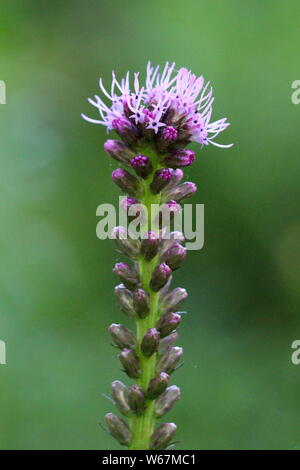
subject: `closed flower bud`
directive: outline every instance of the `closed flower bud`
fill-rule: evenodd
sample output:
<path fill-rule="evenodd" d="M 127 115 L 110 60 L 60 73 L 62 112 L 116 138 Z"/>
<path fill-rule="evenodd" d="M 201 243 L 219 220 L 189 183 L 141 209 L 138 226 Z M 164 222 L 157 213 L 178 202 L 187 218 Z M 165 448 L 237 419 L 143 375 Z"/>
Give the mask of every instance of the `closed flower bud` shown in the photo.
<path fill-rule="evenodd" d="M 144 258 L 148 261 L 149 261 L 155 257 L 158 251 L 159 245 L 159 239 L 155 232 L 151 231 L 148 231 L 143 237 L 142 241 L 141 242 L 141 253 Z"/>
<path fill-rule="evenodd" d="M 160 356 L 164 355 L 167 351 L 171 347 L 175 344 L 178 338 L 178 333 L 177 331 L 173 331 L 173 332 L 164 338 L 161 339 L 159 343 L 158 351 L 158 355 Z"/>
<path fill-rule="evenodd" d="M 175 385 L 174 385 L 167 388 L 166 389 L 157 399 L 155 403 L 155 414 L 157 418 L 161 417 L 165 414 L 172 408 L 174 404 L 180 397 L 180 388 Z"/>
<path fill-rule="evenodd" d="M 145 395 L 142 388 L 139 386 L 135 384 L 130 387 L 129 392 L 129 404 L 132 411 L 133 412 L 137 415 L 139 415 L 143 413 L 145 409 Z"/>
<path fill-rule="evenodd" d="M 123 366 L 125 371 L 129 377 L 133 378 L 137 378 L 139 377 L 141 372 L 140 369 L 139 359 L 138 358 L 134 351 L 130 349 L 123 349 L 119 355 L 119 357 L 120 361 Z"/>
<path fill-rule="evenodd" d="M 167 156 L 166 156 L 164 161 L 166 165 L 172 168 L 178 168 L 185 167 L 190 165 L 194 162 L 195 158 L 195 154 L 194 152 L 190 150 L 179 149 Z"/>
<path fill-rule="evenodd" d="M 145 318 L 149 313 L 150 309 L 150 297 L 148 293 L 142 289 L 138 287 L 133 293 L 133 303 L 136 314 L 141 318 Z"/>
<path fill-rule="evenodd" d="M 156 398 L 165 390 L 169 383 L 170 377 L 167 373 L 164 372 L 160 372 L 157 376 L 152 379 L 151 380 L 148 386 L 147 393 L 147 397 L 151 399 L 155 399 Z"/>
<path fill-rule="evenodd" d="M 139 282 L 138 276 L 136 271 L 127 265 L 126 263 L 120 262 L 115 265 L 113 269 L 113 272 L 118 275 L 123 284 L 129 289 L 132 290 L 137 287 L 137 286 Z"/>
<path fill-rule="evenodd" d="M 181 305 L 187 297 L 188 295 L 186 290 L 182 288 L 176 288 L 169 292 L 168 292 L 161 298 L 160 303 L 160 311 L 163 312 L 176 311 Z"/>
<path fill-rule="evenodd" d="M 133 123 L 128 119 L 124 117 L 121 117 L 117 118 L 112 121 L 112 125 L 113 129 L 121 135 L 124 135 L 132 130 L 134 127 Z"/>
<path fill-rule="evenodd" d="M 118 324 L 112 323 L 108 329 L 108 330 L 112 338 L 115 345 L 121 349 L 126 348 L 136 349 L 137 345 L 137 341 L 136 338 L 132 332 L 121 324 Z"/>
<path fill-rule="evenodd" d="M 185 237 L 184 236 L 181 232 L 177 231 L 173 231 L 168 234 L 168 237 L 167 235 L 163 235 L 163 239 L 160 246 L 160 256 L 163 256 L 166 250 L 167 250 L 173 245 L 177 243 L 181 243 L 185 241 Z"/>
<path fill-rule="evenodd" d="M 124 286 L 124 284 L 121 284 L 115 287 L 115 295 L 117 299 L 118 304 L 123 313 L 129 317 L 129 318 L 133 318 L 135 316 L 135 312 L 133 302 L 133 296 L 131 291 Z"/>
<path fill-rule="evenodd" d="M 131 411 L 128 400 L 129 398 L 129 391 L 127 387 L 122 382 L 117 380 L 112 382 L 112 396 L 115 403 L 119 410 L 125 415 L 129 415 Z"/>
<path fill-rule="evenodd" d="M 170 228 L 171 222 L 174 218 L 174 216 L 180 212 L 181 211 L 181 207 L 176 201 L 172 200 L 166 203 L 161 205 L 160 210 L 158 215 L 155 219 L 155 223 L 157 226 L 158 224 L 160 228 Z"/>
<path fill-rule="evenodd" d="M 140 241 L 135 239 L 131 238 L 127 230 L 123 226 L 118 226 L 113 229 L 112 234 L 112 238 L 114 239 L 117 246 L 120 250 L 124 254 L 130 258 L 135 259 L 139 256 L 140 250 Z"/>
<path fill-rule="evenodd" d="M 166 372 L 167 374 L 171 374 L 179 363 L 182 357 L 183 353 L 183 349 L 180 347 L 171 347 L 159 360 L 158 362 L 157 369 L 158 372 Z"/>
<path fill-rule="evenodd" d="M 163 200 L 167 201 L 170 200 L 174 200 L 178 202 L 182 202 L 185 199 L 193 195 L 197 190 L 197 188 L 195 184 L 191 182 L 185 182 L 181 184 L 172 188 L 167 188 L 163 193 Z"/>
<path fill-rule="evenodd" d="M 174 423 L 162 423 L 153 433 L 151 437 L 151 439 L 150 446 L 151 450 L 164 450 L 170 443 L 176 431 L 177 427 Z"/>
<path fill-rule="evenodd" d="M 130 160 L 133 156 L 134 154 L 124 142 L 110 139 L 105 142 L 104 147 L 105 152 L 109 154 L 111 157 L 120 162 L 126 165 L 130 165 Z"/>
<path fill-rule="evenodd" d="M 147 357 L 149 357 L 156 352 L 159 343 L 160 333 L 154 328 L 150 328 L 145 335 L 142 340 L 141 345 L 141 350 L 143 354 Z"/>
<path fill-rule="evenodd" d="M 154 270 L 151 277 L 150 286 L 152 290 L 157 291 L 163 287 L 167 282 L 172 273 L 172 269 L 166 264 L 164 263 L 160 263 Z"/>
<path fill-rule="evenodd" d="M 121 204 L 120 204 L 123 210 L 127 213 L 129 208 L 133 205 L 138 204 L 138 200 L 135 199 L 130 197 L 125 197 L 121 200 Z"/>
<path fill-rule="evenodd" d="M 181 317 L 180 315 L 176 313 L 168 312 L 159 319 L 156 325 L 157 330 L 159 330 L 161 337 L 163 337 L 168 336 L 171 332 L 177 328 L 181 321 Z"/>
<path fill-rule="evenodd" d="M 121 190 L 128 194 L 130 196 L 134 198 L 138 198 L 142 195 L 142 190 L 140 182 L 137 178 L 126 170 L 119 168 L 114 170 L 112 174 L 112 178 L 113 182 L 119 186 Z"/>
<path fill-rule="evenodd" d="M 131 144 L 136 143 L 137 140 L 139 136 L 139 131 L 138 129 L 128 118 L 124 117 L 118 117 L 112 121 L 112 126 L 115 131 L 121 136 L 124 141 L 130 145 Z"/>
<path fill-rule="evenodd" d="M 127 215 L 129 223 L 130 222 L 134 221 L 133 220 L 141 218 L 140 220 L 144 220 L 145 219 L 145 215 L 143 211 L 143 207 L 139 202 L 139 201 L 133 198 L 129 197 L 125 197 L 120 201 L 120 206 L 124 211 Z"/>
<path fill-rule="evenodd" d="M 171 275 L 168 280 L 166 284 L 162 287 L 159 293 L 159 300 L 161 301 L 169 291 L 171 284 L 172 284 L 173 276 Z"/>
<path fill-rule="evenodd" d="M 172 169 L 171 172 L 171 176 L 168 188 L 169 189 L 179 184 L 183 178 L 184 177 L 184 173 L 181 169 L 177 168 L 178 169 Z"/>
<path fill-rule="evenodd" d="M 150 160 L 147 156 L 141 155 L 137 155 L 130 160 L 130 163 L 132 167 L 135 171 L 137 175 L 145 179 L 146 178 L 148 177 L 152 170 L 152 164 Z"/>
<path fill-rule="evenodd" d="M 162 135 L 164 139 L 165 140 L 171 142 L 177 141 L 176 140 L 178 135 L 178 131 L 172 126 L 167 126 L 163 128 Z"/>
<path fill-rule="evenodd" d="M 113 437 L 121 444 L 127 446 L 130 444 L 131 440 L 131 432 L 126 422 L 112 413 L 108 413 L 105 415 L 105 419 L 110 432 Z"/>
<path fill-rule="evenodd" d="M 178 269 L 183 261 L 186 257 L 187 253 L 186 249 L 182 245 L 178 243 L 174 243 L 174 244 L 164 251 L 160 258 L 160 261 L 164 262 L 174 270 Z"/>
<path fill-rule="evenodd" d="M 158 194 L 161 190 L 167 186 L 171 178 L 172 173 L 171 173 L 170 169 L 166 168 L 162 168 L 164 169 L 157 170 L 154 175 L 153 180 L 150 186 L 150 188 L 153 194 Z M 173 198 L 168 198 L 171 199 Z"/>
<path fill-rule="evenodd" d="M 167 207 L 170 213 L 175 214 L 179 212 L 180 210 L 180 206 L 176 201 L 172 200 L 164 204 L 163 207 Z"/>

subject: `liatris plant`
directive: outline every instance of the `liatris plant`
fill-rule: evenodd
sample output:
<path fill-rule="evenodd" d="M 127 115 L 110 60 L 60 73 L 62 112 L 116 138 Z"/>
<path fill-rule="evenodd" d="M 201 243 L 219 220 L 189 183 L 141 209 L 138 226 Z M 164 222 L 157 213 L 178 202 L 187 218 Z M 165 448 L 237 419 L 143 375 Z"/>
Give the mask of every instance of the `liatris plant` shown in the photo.
<path fill-rule="evenodd" d="M 97 108 L 101 118 L 97 120 L 82 116 L 88 121 L 106 126 L 108 131 L 115 130 L 121 140 L 107 140 L 104 145 L 105 152 L 123 165 L 112 172 L 112 179 L 126 195 L 121 204 L 131 221 L 130 209 L 135 206 L 140 217 L 140 238 L 132 237 L 125 227 L 116 227 L 112 233 L 118 248 L 133 263 L 118 262 L 113 270 L 122 282 L 114 290 L 121 311 L 136 322 L 136 334 L 120 324 L 113 323 L 108 329 L 115 345 L 120 349 L 119 358 L 124 371 L 135 383 L 129 388 L 119 380 L 112 382 L 112 398 L 119 411 L 128 418 L 128 422 L 110 412 L 105 417 L 110 432 L 120 443 L 131 449 L 166 449 L 171 443 L 177 426 L 173 423 L 167 422 L 155 427 L 156 420 L 166 414 L 180 397 L 180 389 L 175 385 L 170 385 L 170 376 L 181 363 L 183 350 L 175 344 L 178 336 L 177 329 L 182 317 L 179 308 L 188 295 L 184 288 L 171 289 L 172 275 L 186 257 L 183 233 L 169 231 L 170 216 L 180 211 L 180 203 L 195 193 L 196 185 L 191 182 L 182 182 L 184 175 L 182 168 L 190 166 L 195 160 L 194 151 L 184 149 L 193 140 L 203 146 L 211 144 L 221 147 L 227 147 L 214 142 L 215 137 L 229 125 L 225 118 L 210 123 L 213 101 L 212 90 L 202 77 L 198 78 L 184 67 L 175 74 L 175 64 L 166 64 L 162 72 L 148 63 L 145 85 L 141 86 L 138 73 L 134 74 L 133 89 L 130 89 L 129 72 L 119 83 L 113 72 L 111 92 L 106 91 L 100 78 L 100 87 L 106 99 L 111 101 L 110 106 L 97 96 L 88 101 Z"/>

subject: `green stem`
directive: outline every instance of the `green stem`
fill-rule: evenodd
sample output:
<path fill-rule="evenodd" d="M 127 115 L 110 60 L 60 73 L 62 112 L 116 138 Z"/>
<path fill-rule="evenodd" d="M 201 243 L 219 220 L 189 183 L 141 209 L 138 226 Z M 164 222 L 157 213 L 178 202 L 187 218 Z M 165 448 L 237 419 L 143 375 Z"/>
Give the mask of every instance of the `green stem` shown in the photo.
<path fill-rule="evenodd" d="M 150 313 L 146 318 L 137 320 L 137 336 L 138 344 L 140 345 L 144 336 L 149 329 L 155 327 L 159 314 L 158 305 L 159 293 L 153 291 L 150 287 L 151 274 L 158 263 L 158 256 L 149 261 L 142 258 L 139 261 L 139 271 L 142 288 L 150 294 Z M 154 400 L 147 400 L 145 412 L 141 415 L 132 417 L 131 421 L 132 441 L 130 446 L 130 450 L 148 450 L 150 447 L 150 439 L 154 429 L 155 420 L 154 409 Z M 150 185 L 154 173 L 159 167 L 157 156 L 151 152 L 151 159 L 154 164 L 152 173 L 144 183 L 144 193 L 141 201 L 147 210 L 147 219 L 144 225 L 141 229 L 142 233 L 148 230 L 153 204 L 160 205 L 161 198 L 160 194 L 154 196 L 150 190 Z M 136 382 L 146 391 L 150 381 L 156 374 L 157 353 L 149 357 L 145 357 L 140 350 L 137 352 L 140 361 L 141 375 Z M 149 155 L 149 151 L 145 151 L 144 155 Z"/>

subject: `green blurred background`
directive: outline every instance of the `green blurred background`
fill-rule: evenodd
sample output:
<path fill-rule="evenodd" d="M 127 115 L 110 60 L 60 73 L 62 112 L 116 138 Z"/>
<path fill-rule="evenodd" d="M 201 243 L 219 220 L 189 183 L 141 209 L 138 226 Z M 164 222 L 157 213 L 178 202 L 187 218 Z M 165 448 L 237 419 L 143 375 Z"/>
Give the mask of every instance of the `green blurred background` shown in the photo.
<path fill-rule="evenodd" d="M 300 368 L 291 363 L 291 342 L 300 338 L 300 292 L 299 129 L 300 107 L 291 103 L 291 83 L 300 78 L 299 61 L 300 29 L 299 0 L 243 1 L 234 0 L 148 1 L 11 0 L 1 3 L 0 32 L 0 77 L 7 85 L 7 104 L 0 107 L 1 185 L 1 255 L 0 338 L 7 344 L 7 365 L 0 365 L 0 448 L 8 449 L 118 449 L 116 442 L 97 425 L 105 413 L 113 408 L 100 394 L 110 392 L 110 382 L 115 379 L 125 380 L 106 330 L 109 323 L 125 321 L 115 304 L 113 289 L 116 280 L 110 269 L 118 258 L 112 242 L 96 239 L 96 207 L 103 202 L 117 203 L 119 192 L 111 183 L 110 174 L 115 165 L 103 153 L 104 128 L 87 124 L 80 117 L 80 112 L 94 113 L 85 98 L 98 92 L 98 76 L 109 83 L 112 68 L 121 76 L 129 69 L 144 71 L 146 62 L 163 63 L 167 60 L 189 68 L 211 80 L 215 90 L 214 119 L 228 116 L 231 126 L 217 141 L 236 145 L 231 149 L 191 147 L 197 150 L 197 162 L 187 174 L 200 188 L 192 202 L 205 204 L 205 248 L 190 254 L 184 267 L 176 276 L 175 283 L 188 288 L 190 296 L 186 305 L 189 312 L 181 329 L 181 343 L 185 349 L 185 366 L 174 374 L 173 382 L 182 387 L 182 399 L 167 417 L 179 425 L 178 437 L 181 449 L 300 449 L 299 381 Z"/>

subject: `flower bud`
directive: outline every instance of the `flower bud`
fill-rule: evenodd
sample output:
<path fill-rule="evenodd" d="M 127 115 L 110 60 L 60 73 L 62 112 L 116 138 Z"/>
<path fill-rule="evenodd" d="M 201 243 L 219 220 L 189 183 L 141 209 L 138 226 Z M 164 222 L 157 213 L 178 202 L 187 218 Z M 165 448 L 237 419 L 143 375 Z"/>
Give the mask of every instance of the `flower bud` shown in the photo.
<path fill-rule="evenodd" d="M 128 118 L 124 117 L 118 117 L 112 121 L 112 126 L 115 131 L 120 135 L 125 142 L 129 144 L 133 144 L 136 143 L 139 136 L 139 131 L 138 129 Z"/>
<path fill-rule="evenodd" d="M 171 332 L 177 328 L 181 321 L 181 317 L 180 315 L 176 313 L 168 312 L 159 319 L 156 325 L 157 330 L 159 330 L 161 337 L 163 337 L 168 336 Z"/>
<path fill-rule="evenodd" d="M 167 201 L 170 200 L 174 200 L 178 202 L 182 202 L 185 199 L 193 195 L 197 190 L 197 188 L 195 184 L 191 182 L 185 182 L 181 184 L 172 188 L 167 188 L 163 193 L 163 200 Z"/>
<path fill-rule="evenodd" d="M 170 287 L 172 283 L 173 276 L 171 275 L 168 280 L 166 284 L 162 287 L 159 293 L 159 300 L 161 301 L 169 291 Z"/>
<path fill-rule="evenodd" d="M 183 178 L 184 176 L 184 174 L 182 170 L 178 168 L 179 169 L 172 169 L 171 174 L 170 183 L 169 181 L 168 189 L 169 189 L 179 184 Z"/>
<path fill-rule="evenodd" d="M 116 263 L 116 264 L 113 269 L 113 272 L 118 275 L 123 284 L 129 289 L 132 290 L 137 287 L 139 281 L 137 272 L 126 264 L 127 263 L 119 262 L 121 263 Z"/>
<path fill-rule="evenodd" d="M 123 349 L 119 355 L 119 357 L 120 361 L 123 366 L 125 371 L 129 377 L 133 378 L 137 378 L 139 377 L 141 372 L 140 369 L 139 359 L 138 358 L 134 351 L 130 349 Z"/>
<path fill-rule="evenodd" d="M 152 450 L 164 450 L 170 444 L 171 440 L 174 435 L 176 431 L 177 427 L 174 423 L 162 423 L 153 433 L 151 437 L 150 448 Z"/>
<path fill-rule="evenodd" d="M 162 135 L 164 139 L 164 140 L 172 142 L 176 140 L 178 135 L 178 131 L 172 126 L 167 126 L 163 128 Z"/>
<path fill-rule="evenodd" d="M 114 119 L 112 122 L 112 126 L 115 131 L 121 135 L 125 135 L 129 132 L 133 130 L 135 126 L 133 124 L 130 120 L 125 117 L 121 117 Z"/>
<path fill-rule="evenodd" d="M 145 219 L 144 218 L 143 207 L 139 202 L 139 201 L 133 198 L 129 197 L 124 197 L 121 201 L 119 206 L 123 209 L 126 214 L 128 218 L 128 221 L 131 222 L 142 217 L 141 220 Z"/>
<path fill-rule="evenodd" d="M 163 206 L 167 206 L 168 209 L 170 213 L 175 214 L 179 212 L 180 211 L 180 207 L 178 203 L 176 201 L 172 200 L 164 204 Z"/>
<path fill-rule="evenodd" d="M 171 347 L 175 344 L 178 338 L 178 333 L 177 331 L 173 331 L 173 332 L 164 338 L 161 339 L 159 343 L 158 351 L 158 355 L 160 356 L 164 355 L 167 351 Z"/>
<path fill-rule="evenodd" d="M 147 156 L 141 155 L 137 155 L 130 160 L 130 163 L 132 167 L 136 171 L 137 175 L 145 179 L 148 177 L 152 170 L 152 164 L 150 160 Z"/>
<path fill-rule="evenodd" d="M 174 385 L 167 388 L 166 389 L 157 399 L 155 403 L 155 414 L 157 418 L 161 417 L 165 414 L 172 408 L 174 404 L 180 397 L 180 388 L 175 385 Z"/>
<path fill-rule="evenodd" d="M 178 243 L 174 243 L 173 245 L 166 250 L 160 258 L 160 261 L 164 262 L 173 270 L 174 270 L 178 269 L 183 261 L 186 257 L 187 253 L 186 249 L 182 245 Z"/>
<path fill-rule="evenodd" d="M 124 254 L 130 258 L 135 259 L 139 256 L 140 248 L 140 241 L 135 239 L 131 238 L 127 230 L 123 226 L 118 226 L 113 229 L 112 234 L 112 238 L 114 239 L 117 246 L 120 250 Z"/>
<path fill-rule="evenodd" d="M 165 390 L 169 383 L 170 377 L 167 373 L 164 372 L 160 372 L 157 376 L 152 379 L 151 380 L 148 386 L 147 393 L 147 397 L 151 399 L 155 399 L 156 398 Z"/>
<path fill-rule="evenodd" d="M 112 179 L 115 184 L 119 186 L 121 190 L 128 194 L 130 196 L 134 198 L 138 198 L 141 196 L 142 192 L 141 184 L 137 178 L 126 170 L 119 168 L 112 172 Z"/>
<path fill-rule="evenodd" d="M 129 392 L 129 402 L 131 410 L 137 415 L 139 415 L 143 413 L 145 409 L 145 395 L 142 388 L 139 386 L 135 384 L 130 387 Z"/>
<path fill-rule="evenodd" d="M 171 221 L 175 218 L 173 217 L 181 211 L 181 207 L 176 201 L 172 200 L 165 203 L 160 206 L 160 210 L 158 215 L 155 219 L 155 224 L 160 226 L 158 227 L 162 228 L 166 228 L 170 229 L 171 223 Z"/>
<path fill-rule="evenodd" d="M 194 162 L 195 158 L 195 154 L 193 151 L 189 150 L 181 149 L 176 150 L 176 151 L 165 157 L 164 161 L 166 165 L 172 168 L 178 168 L 185 167 L 190 165 Z"/>
<path fill-rule="evenodd" d="M 155 232 L 149 230 L 146 234 L 145 233 L 141 242 L 141 253 L 144 258 L 148 261 L 149 261 L 155 257 L 158 251 L 159 245 L 159 238 L 156 234 Z"/>
<path fill-rule="evenodd" d="M 115 287 L 115 294 L 120 308 L 123 312 L 125 314 L 129 317 L 132 318 L 135 316 L 135 312 L 133 302 L 133 296 L 131 291 L 124 286 L 124 284 L 121 284 Z"/>
<path fill-rule="evenodd" d="M 124 142 L 110 139 L 105 142 L 104 147 L 105 152 L 109 154 L 111 157 L 125 165 L 129 165 L 130 164 L 130 160 L 133 156 L 134 154 Z"/>
<path fill-rule="evenodd" d="M 135 199 L 130 197 L 124 197 L 121 201 L 121 206 L 124 211 L 125 212 L 127 213 L 129 208 L 133 205 L 138 204 L 138 200 Z"/>
<path fill-rule="evenodd" d="M 188 295 L 186 290 L 182 288 L 176 288 L 171 291 L 172 292 L 168 292 L 161 298 L 160 303 L 160 311 L 163 312 L 176 311 L 181 305 L 187 297 Z"/>
<path fill-rule="evenodd" d="M 116 405 L 122 414 L 123 413 L 125 415 L 129 415 L 131 411 L 128 400 L 129 398 L 129 392 L 127 387 L 122 382 L 117 380 L 112 382 L 112 396 L 114 401 Z"/>
<path fill-rule="evenodd" d="M 167 186 L 171 178 L 172 173 L 171 173 L 170 169 L 166 168 L 162 168 L 162 169 L 157 170 L 154 175 L 153 180 L 150 186 L 150 188 L 153 194 L 158 194 L 161 190 Z M 173 198 L 168 198 L 171 199 Z"/>
<path fill-rule="evenodd" d="M 137 345 L 137 341 L 136 338 L 132 332 L 121 324 L 118 324 L 112 323 L 108 329 L 108 330 L 112 338 L 115 345 L 121 349 L 126 348 L 136 349 Z"/>
<path fill-rule="evenodd" d="M 140 318 L 144 318 L 149 314 L 150 308 L 150 298 L 149 294 L 142 289 L 138 287 L 133 293 L 133 301 L 134 309 L 136 313 Z"/>
<path fill-rule="evenodd" d="M 182 357 L 183 353 L 183 348 L 179 347 L 171 347 L 159 360 L 157 366 L 157 371 L 160 372 L 167 372 L 165 373 L 170 374 L 173 372 L 180 361 Z"/>
<path fill-rule="evenodd" d="M 141 345 L 141 350 L 143 354 L 147 357 L 149 357 L 156 352 L 159 343 L 160 333 L 154 328 L 150 328 L 145 335 L 142 340 Z"/>
<path fill-rule="evenodd" d="M 177 243 L 182 243 L 186 240 L 184 236 L 181 232 L 177 231 L 173 231 L 168 234 L 163 234 L 162 239 L 162 241 L 160 245 L 160 257 L 164 256 L 165 251 L 167 250 L 173 245 Z"/>
<path fill-rule="evenodd" d="M 126 422 L 112 413 L 108 413 L 105 415 L 105 419 L 110 432 L 113 437 L 121 444 L 127 446 L 130 444 L 132 435 L 130 430 Z"/>
<path fill-rule="evenodd" d="M 163 287 L 165 285 L 172 273 L 172 269 L 166 264 L 164 263 L 160 263 L 154 270 L 151 277 L 150 286 L 152 290 L 157 291 Z"/>

